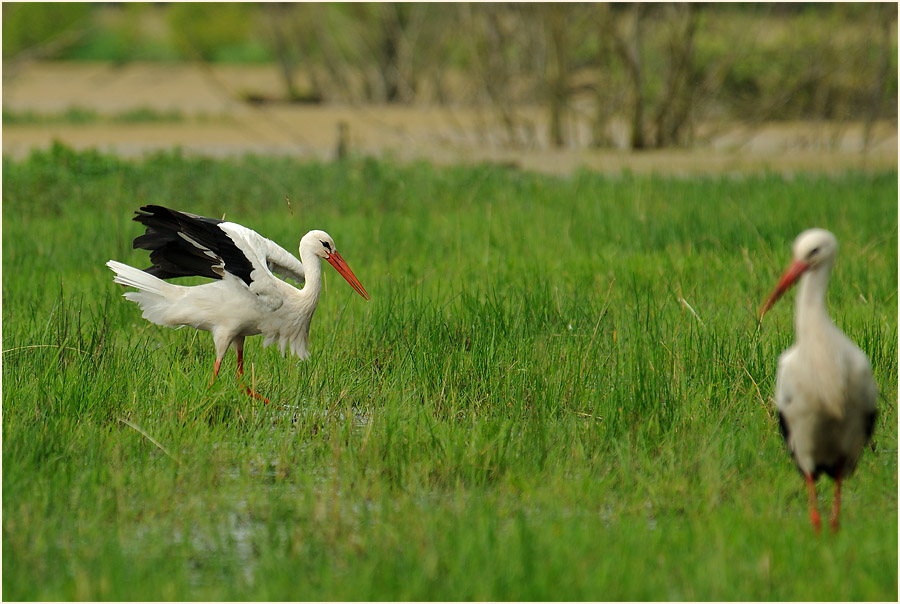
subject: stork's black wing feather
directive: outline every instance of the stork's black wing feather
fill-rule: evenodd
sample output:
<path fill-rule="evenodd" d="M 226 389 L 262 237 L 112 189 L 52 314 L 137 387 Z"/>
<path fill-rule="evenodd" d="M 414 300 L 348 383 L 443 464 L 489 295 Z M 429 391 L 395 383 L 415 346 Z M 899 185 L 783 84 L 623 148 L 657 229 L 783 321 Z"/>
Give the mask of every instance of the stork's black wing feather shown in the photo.
<path fill-rule="evenodd" d="M 865 416 L 865 425 L 866 439 L 867 441 L 871 438 L 874 431 L 877 414 L 877 410 L 873 410 Z"/>
<path fill-rule="evenodd" d="M 230 237 L 218 226 L 224 221 L 169 209 L 158 205 L 141 206 L 133 220 L 147 226 L 144 234 L 134 239 L 133 248 L 149 250 L 152 265 L 144 271 L 163 279 L 186 276 L 198 276 L 221 279 L 224 270 L 238 277 L 249 285 L 251 281 L 250 277 L 253 267 L 250 261 Z"/>
<path fill-rule="evenodd" d="M 779 412 L 778 415 L 780 430 L 784 440 L 788 444 L 789 433 L 789 429 L 783 413 Z"/>
<path fill-rule="evenodd" d="M 778 412 L 778 416 L 780 431 L 786 445 L 793 460 L 796 464 L 797 460 L 793 448 L 791 447 L 789 438 L 790 434 L 790 429 L 783 413 Z M 797 468 L 802 473 L 804 472 L 797 463 Z M 817 477 L 818 473 L 815 474 Z"/>

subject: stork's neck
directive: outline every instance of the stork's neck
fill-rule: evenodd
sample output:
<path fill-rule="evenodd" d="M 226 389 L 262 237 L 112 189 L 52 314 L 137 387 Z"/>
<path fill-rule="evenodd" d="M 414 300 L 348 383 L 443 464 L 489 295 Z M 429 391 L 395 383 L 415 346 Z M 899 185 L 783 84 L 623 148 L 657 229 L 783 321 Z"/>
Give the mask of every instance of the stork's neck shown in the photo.
<path fill-rule="evenodd" d="M 825 301 L 827 289 L 832 267 L 830 264 L 823 264 L 805 273 L 800 279 L 797 298 L 795 304 L 796 311 L 795 318 L 795 329 L 797 341 L 817 345 L 821 339 L 829 332 L 829 328 L 833 325 L 827 310 Z"/>
<path fill-rule="evenodd" d="M 306 301 L 311 302 L 313 306 L 317 303 L 321 292 L 322 282 L 322 271 L 321 260 L 319 256 L 315 254 L 301 254 L 301 260 L 304 266 L 305 278 L 305 284 L 301 292 Z"/>

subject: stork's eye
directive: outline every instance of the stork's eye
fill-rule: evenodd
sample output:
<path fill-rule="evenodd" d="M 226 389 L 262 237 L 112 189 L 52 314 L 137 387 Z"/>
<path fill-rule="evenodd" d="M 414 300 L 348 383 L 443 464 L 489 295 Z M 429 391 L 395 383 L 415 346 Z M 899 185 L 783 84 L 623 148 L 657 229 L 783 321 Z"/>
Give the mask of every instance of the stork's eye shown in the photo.
<path fill-rule="evenodd" d="M 820 252 L 820 249 L 821 248 L 817 247 L 810 251 L 811 252 L 807 255 L 810 259 L 814 257 Z"/>
<path fill-rule="evenodd" d="M 328 242 L 319 240 L 321 241 L 320 242 L 327 251 L 330 252 L 332 251 L 331 245 Z"/>

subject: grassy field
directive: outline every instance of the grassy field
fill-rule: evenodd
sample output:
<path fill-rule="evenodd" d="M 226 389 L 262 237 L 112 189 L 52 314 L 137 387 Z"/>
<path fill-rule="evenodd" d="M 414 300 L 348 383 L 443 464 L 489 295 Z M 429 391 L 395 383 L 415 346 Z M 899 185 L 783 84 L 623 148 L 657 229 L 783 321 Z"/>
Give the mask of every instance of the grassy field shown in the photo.
<path fill-rule="evenodd" d="M 897 596 L 897 174 L 784 177 L 772 175 L 683 179 L 580 174 L 558 179 L 494 167 L 437 169 L 421 163 L 402 167 L 363 159 L 318 165 L 284 159 L 200 160 L 165 153 L 137 164 L 59 147 L 21 162 L 3 161 L 3 599 L 502 600 L 895 600 Z M 144 202 L 238 220 L 293 250 L 306 229 L 325 228 L 373 298 L 365 303 L 331 268 L 311 331 L 312 360 L 302 363 L 248 339 L 247 360 L 267 406 L 239 392 L 231 352 L 219 380 L 209 387 L 214 354 L 209 334 L 151 326 L 122 295 L 104 264 L 110 258 L 145 267 L 147 253 L 130 250 L 140 227 L 129 219 Z M 808 522 L 805 489 L 781 441 L 771 402 L 777 354 L 792 342 L 792 294 L 758 325 L 755 313 L 788 262 L 792 238 L 813 224 L 834 230 L 842 246 L 828 300 L 833 318 L 870 356 L 881 391 L 874 451 L 866 450 L 856 475 L 846 483 L 843 531 L 815 536 Z M 830 505 L 833 487 L 821 481 L 822 507 Z"/>

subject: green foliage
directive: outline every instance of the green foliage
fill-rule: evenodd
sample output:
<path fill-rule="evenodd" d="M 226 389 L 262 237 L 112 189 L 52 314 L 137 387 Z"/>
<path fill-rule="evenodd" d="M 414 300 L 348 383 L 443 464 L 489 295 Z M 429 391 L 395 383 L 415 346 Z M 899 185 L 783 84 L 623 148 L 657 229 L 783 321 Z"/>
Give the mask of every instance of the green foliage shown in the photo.
<path fill-rule="evenodd" d="M 93 8 L 91 3 L 65 2 L 36 3 L 32 2 L 4 2 L 2 8 L 3 59 L 9 58 L 40 45 L 48 44 L 77 28 L 87 28 Z"/>
<path fill-rule="evenodd" d="M 823 119 L 857 119 L 871 110 L 872 97 L 877 91 L 883 97 L 879 118 L 896 114 L 897 82 L 896 13 L 886 5 L 870 4 L 826 5 L 773 18 L 768 12 L 742 14 L 738 19 L 733 12 L 706 11 L 702 34 L 697 37 L 698 75 L 706 76 L 727 64 L 718 97 L 736 114 L 764 119 L 802 119 L 814 116 Z M 888 26 L 892 43 L 888 53 L 881 46 L 884 26 Z M 884 70 L 886 81 L 880 91 L 876 88 L 883 58 L 889 61 Z"/>
<path fill-rule="evenodd" d="M 178 47 L 186 57 L 202 59 L 207 61 L 217 59 L 220 53 L 229 54 L 235 46 L 239 46 L 247 40 L 253 29 L 252 25 L 255 15 L 252 5 L 241 3 L 209 3 L 185 2 L 171 4 L 167 12 L 168 20 Z"/>
<path fill-rule="evenodd" d="M 3 160 L 3 586 L 6 599 L 289 600 L 739 600 L 894 600 L 897 590 L 897 174 L 775 175 L 689 179 L 578 174 L 560 179 L 489 166 L 437 169 L 423 162 L 401 167 L 365 158 L 325 164 L 256 157 L 215 161 L 162 152 L 138 163 L 58 146 L 22 161 Z M 238 220 L 291 249 L 308 228 L 327 229 L 373 298 L 365 303 L 331 269 L 311 330 L 312 359 L 302 363 L 248 340 L 249 379 L 273 402 L 266 406 L 243 394 L 234 383 L 234 356 L 229 354 L 219 380 L 208 385 L 213 357 L 209 334 L 148 325 L 103 264 L 111 258 L 146 267 L 146 253 L 130 249 L 140 229 L 129 217 L 145 202 Z M 875 451 L 866 451 L 857 474 L 845 484 L 844 531 L 816 539 L 807 523 L 804 488 L 781 441 L 770 403 L 777 355 L 792 342 L 789 299 L 757 325 L 756 312 L 788 260 L 793 236 L 812 224 L 833 229 L 842 245 L 828 301 L 835 320 L 870 355 L 881 390 Z M 834 490 L 822 481 L 825 503 Z"/>

